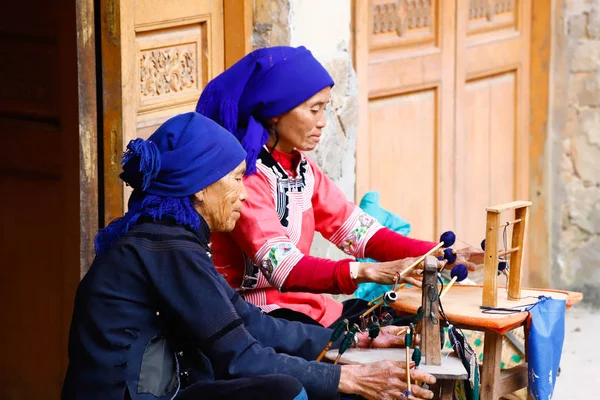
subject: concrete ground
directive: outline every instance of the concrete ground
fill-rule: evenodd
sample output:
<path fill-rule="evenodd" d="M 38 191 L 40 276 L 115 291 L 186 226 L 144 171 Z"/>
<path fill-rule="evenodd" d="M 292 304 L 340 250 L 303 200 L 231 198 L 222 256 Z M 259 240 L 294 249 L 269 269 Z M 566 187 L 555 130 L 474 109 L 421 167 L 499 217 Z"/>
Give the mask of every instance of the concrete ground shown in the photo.
<path fill-rule="evenodd" d="M 556 383 L 553 400 L 563 400 L 600 399 L 600 391 L 597 383 L 600 378 L 600 310 L 594 310 L 587 308 L 583 305 L 579 304 L 568 310 L 567 309 L 566 320 L 565 340 L 561 360 L 561 371 Z"/>

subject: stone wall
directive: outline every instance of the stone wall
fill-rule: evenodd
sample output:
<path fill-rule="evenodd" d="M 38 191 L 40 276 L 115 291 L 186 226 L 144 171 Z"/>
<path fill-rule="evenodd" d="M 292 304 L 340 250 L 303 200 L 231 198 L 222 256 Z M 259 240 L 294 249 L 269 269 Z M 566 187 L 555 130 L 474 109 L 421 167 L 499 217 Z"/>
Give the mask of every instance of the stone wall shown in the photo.
<path fill-rule="evenodd" d="M 549 130 L 551 159 L 552 211 L 552 229 L 553 286 L 582 291 L 588 304 L 600 306 L 600 1 L 580 0 L 555 0 L 553 36 L 550 87 Z"/>
<path fill-rule="evenodd" d="M 357 80 L 352 65 L 352 58 L 349 52 L 351 13 L 351 0 L 254 0 L 254 21 L 253 44 L 255 48 L 278 45 L 304 46 L 308 48 L 330 73 L 336 83 L 332 91 L 331 102 L 327 110 L 327 125 L 324 131 L 322 140 L 317 149 L 309 154 L 324 171 L 343 191 L 349 199 L 354 199 L 356 138 L 358 126 L 358 103 Z M 311 254 L 336 259 L 345 255 L 317 234 Z"/>

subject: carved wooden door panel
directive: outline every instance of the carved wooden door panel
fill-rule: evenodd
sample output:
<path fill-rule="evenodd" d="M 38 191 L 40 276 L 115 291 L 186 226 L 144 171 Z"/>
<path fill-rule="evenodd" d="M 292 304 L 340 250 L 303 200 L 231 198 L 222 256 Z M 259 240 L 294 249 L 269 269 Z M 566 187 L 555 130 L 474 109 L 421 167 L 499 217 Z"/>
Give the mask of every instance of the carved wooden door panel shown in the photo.
<path fill-rule="evenodd" d="M 104 218 L 106 223 L 122 214 L 129 192 L 118 178 L 121 168 L 118 159 L 129 140 L 139 136 L 147 137 L 163 122 L 171 116 L 194 109 L 202 89 L 208 80 L 224 70 L 223 0 L 102 0 L 102 50 L 104 125 L 103 133 L 104 167 Z"/>
<path fill-rule="evenodd" d="M 456 202 L 456 228 L 469 243 L 478 244 L 484 236 L 485 222 L 485 207 L 518 199 L 529 200 L 529 79 L 531 0 L 458 0 L 457 5 L 456 108 Z"/>
<path fill-rule="evenodd" d="M 413 227 L 412 237 L 435 240 L 443 230 L 452 229 L 465 242 L 478 246 L 485 231 L 485 207 L 496 203 L 528 198 L 528 154 L 527 131 L 529 95 L 529 36 L 532 2 L 524 0 L 399 0 L 393 1 L 371 0 L 355 3 L 356 66 L 360 85 L 367 90 L 362 108 L 368 110 L 362 117 L 367 123 L 361 124 L 357 154 L 357 198 L 369 190 L 380 191 L 382 205 L 411 222 Z M 369 28 L 361 33 L 360 26 Z"/>
<path fill-rule="evenodd" d="M 367 9 L 360 10 L 363 2 L 356 2 L 356 18 L 368 18 L 368 30 L 359 36 L 368 38 L 368 43 L 357 43 L 357 49 L 369 49 L 357 56 L 366 59 L 366 69 L 358 67 L 359 83 L 368 88 L 368 115 L 360 115 L 368 120 L 368 127 L 359 134 L 357 156 L 357 194 L 359 198 L 368 190 L 379 191 L 382 206 L 410 221 L 414 227 L 411 236 L 432 240 L 442 226 L 451 226 L 453 205 L 454 169 L 453 160 L 455 29 L 455 3 L 450 1 L 433 0 L 423 1 L 419 0 L 397 1 L 369 0 Z M 362 79 L 361 72 L 365 69 L 367 75 Z"/>

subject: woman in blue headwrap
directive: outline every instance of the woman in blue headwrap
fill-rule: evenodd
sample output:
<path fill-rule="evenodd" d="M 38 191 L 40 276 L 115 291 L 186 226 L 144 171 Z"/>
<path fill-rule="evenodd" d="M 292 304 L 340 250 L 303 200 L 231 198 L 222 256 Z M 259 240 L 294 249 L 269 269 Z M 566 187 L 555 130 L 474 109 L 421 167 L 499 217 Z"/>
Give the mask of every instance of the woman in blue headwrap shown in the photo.
<path fill-rule="evenodd" d="M 197 113 L 187 113 L 175 117 L 164 123 L 148 140 L 138 139 L 130 142 L 124 157 L 122 179 L 133 188 L 128 212 L 99 232 L 95 240 L 97 257 L 78 287 L 69 339 L 69 365 L 63 388 L 62 399 L 101 400 L 275 399 L 335 398 L 339 392 L 359 394 L 370 399 L 382 398 L 381 389 L 387 397 L 398 397 L 407 386 L 403 381 L 405 363 L 387 363 L 358 366 L 341 366 L 312 362 L 331 337 L 332 331 L 321 327 L 276 319 L 265 315 L 242 299 L 214 269 L 209 241 L 210 232 L 227 232 L 233 229 L 247 196 L 242 182 L 246 153 L 235 138 L 214 122 Z M 387 347 L 400 344 L 392 326 L 372 344 Z M 433 383 L 436 379 L 419 371 L 411 371 L 413 379 Z M 415 396 L 430 399 L 432 392 L 415 388 Z M 369 345 L 369 337 L 364 333 L 359 337 L 361 346 Z"/>
<path fill-rule="evenodd" d="M 319 293 L 352 294 L 360 282 L 392 283 L 398 273 L 437 244 L 408 238 L 381 226 L 377 221 L 347 199 L 344 193 L 302 152 L 313 150 L 317 145 L 326 122 L 324 113 L 334 82 L 323 66 L 303 47 L 275 47 L 256 50 L 208 83 L 197 104 L 197 111 L 219 123 L 237 137 L 246 151 L 247 173 L 244 182 L 250 197 L 233 232 L 213 236 L 216 268 L 247 300 L 275 316 L 319 323 L 327 327 L 342 316 L 360 315 L 367 303 L 353 301 L 342 304 Z M 383 261 L 378 263 L 359 263 L 352 259 L 333 261 L 308 255 L 316 230 L 350 256 Z M 414 275 L 407 274 L 402 279 L 418 285 Z"/>

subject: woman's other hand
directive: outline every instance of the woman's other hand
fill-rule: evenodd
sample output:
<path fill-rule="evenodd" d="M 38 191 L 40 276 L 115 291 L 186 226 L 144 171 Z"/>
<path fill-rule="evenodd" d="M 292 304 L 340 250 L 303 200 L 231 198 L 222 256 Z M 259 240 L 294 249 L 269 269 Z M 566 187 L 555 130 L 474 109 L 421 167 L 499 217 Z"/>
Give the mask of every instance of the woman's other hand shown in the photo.
<path fill-rule="evenodd" d="M 455 263 L 446 265 L 445 269 L 450 269 L 459 264 L 464 264 L 471 271 L 477 270 L 477 265 L 480 265 L 484 263 L 484 251 L 478 249 L 473 247 L 465 247 L 456 251 L 457 258 Z"/>
<path fill-rule="evenodd" d="M 404 347 L 405 343 L 405 335 L 401 334 L 407 328 L 404 326 L 393 326 L 391 325 L 382 327 L 378 336 L 374 339 L 370 339 L 367 332 L 358 333 L 358 340 L 359 338 L 358 347 L 361 348 L 385 348 Z M 416 343 L 419 342 L 418 334 Z"/>
<path fill-rule="evenodd" d="M 339 386 L 339 391 L 348 394 L 357 394 L 364 397 L 369 400 L 383 400 L 398 399 L 402 398 L 402 391 L 407 390 L 406 375 L 406 362 L 381 361 L 381 362 L 357 365 L 345 365 L 341 367 L 341 374 Z M 420 370 L 412 369 L 410 371 L 411 380 L 422 382 L 432 385 L 436 382 L 435 377 Z M 415 399 L 429 399 L 433 398 L 433 392 L 416 385 L 411 385 L 411 390 Z"/>
<path fill-rule="evenodd" d="M 358 276 L 355 282 L 357 283 L 372 282 L 382 284 L 394 284 L 396 276 L 405 270 L 417 261 L 418 257 L 411 257 L 398 260 L 386 262 L 376 263 L 369 262 L 361 263 L 359 269 Z M 422 279 L 421 271 L 424 264 L 420 263 L 404 275 L 400 277 L 398 283 L 408 283 L 420 287 Z M 446 262 L 438 260 L 438 268 L 444 266 Z"/>

